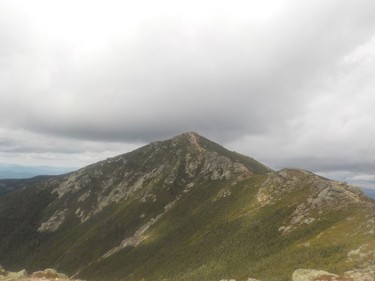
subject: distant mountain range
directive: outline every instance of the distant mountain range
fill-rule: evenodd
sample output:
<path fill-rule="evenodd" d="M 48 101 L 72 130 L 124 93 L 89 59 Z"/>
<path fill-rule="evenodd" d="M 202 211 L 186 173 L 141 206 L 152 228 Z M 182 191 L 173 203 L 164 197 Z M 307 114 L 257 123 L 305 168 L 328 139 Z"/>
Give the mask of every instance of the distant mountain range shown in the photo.
<path fill-rule="evenodd" d="M 365 188 L 361 188 L 362 191 L 368 196 L 373 199 L 375 199 L 375 189 Z"/>
<path fill-rule="evenodd" d="M 0 179 L 22 179 L 29 178 L 42 175 L 57 175 L 66 173 L 75 170 L 74 168 L 59 167 L 39 166 L 32 166 L 12 165 L 8 165 L 0 164 Z"/>
<path fill-rule="evenodd" d="M 23 172 L 19 172 L 11 170 L 0 170 L 0 179 L 19 179 L 30 178 L 37 175 L 33 174 L 35 173 Z"/>
<path fill-rule="evenodd" d="M 4 195 L 22 188 L 26 188 L 31 185 L 37 183 L 37 184 L 41 182 L 42 181 L 53 178 L 55 176 L 35 176 L 35 177 L 24 179 L 0 179 L 0 196 Z"/>
<path fill-rule="evenodd" d="M 333 181 L 304 170 L 290 169 L 274 171 L 254 159 L 231 151 L 195 133 L 186 133 L 165 141 L 151 143 L 132 152 L 102 161 L 66 175 L 38 179 L 0 197 L 0 264 L 13 272 L 25 268 L 30 271 L 51 267 L 79 278 L 90 280 L 190 280 L 194 281 L 231 279 L 290 280 L 306 273 L 303 269 L 309 268 L 329 271 L 343 276 L 341 280 L 361 280 L 356 278 L 375 277 L 375 203 L 358 189 L 342 182 Z M 313 278 L 300 280 L 318 280 Z"/>

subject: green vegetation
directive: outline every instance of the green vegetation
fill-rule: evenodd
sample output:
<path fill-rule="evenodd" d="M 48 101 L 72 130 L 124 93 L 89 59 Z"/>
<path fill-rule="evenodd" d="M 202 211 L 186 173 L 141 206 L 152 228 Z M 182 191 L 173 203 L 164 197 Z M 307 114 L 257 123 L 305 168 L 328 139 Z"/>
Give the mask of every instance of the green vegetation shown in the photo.
<path fill-rule="evenodd" d="M 43 210 L 45 209 L 54 197 L 50 192 L 34 187 L 23 190 L 18 190 L 10 194 L 0 197 L 0 235 L 1 239 L 0 248 L 0 253 L 7 253 L 6 255 L 1 254 L 1 261 L 4 266 L 10 270 L 14 270 L 25 264 L 20 258 L 27 256 L 45 240 L 45 235 L 38 235 L 35 230 L 39 227 L 37 222 L 41 219 Z"/>
<path fill-rule="evenodd" d="M 186 134 L 171 140 L 154 143 L 129 153 L 91 165 L 73 174 L 36 183 L 25 189 L 0 197 L 0 261 L 6 268 L 15 271 L 25 268 L 31 271 L 52 267 L 72 275 L 79 272 L 78 277 L 97 281 L 124 280 L 134 281 L 183 280 L 195 281 L 228 279 L 245 280 L 250 277 L 266 280 L 290 280 L 293 271 L 299 268 L 314 268 L 339 273 L 361 265 L 361 260 L 348 260 L 348 253 L 366 243 L 371 249 L 375 249 L 375 241 L 366 221 L 371 218 L 373 203 L 363 198 L 358 201 L 343 201 L 343 197 L 311 210 L 308 215 L 316 220 L 296 225 L 291 231 L 282 234 L 281 227 L 290 226 L 298 207 L 311 201 L 323 179 L 316 183 L 315 175 L 292 170 L 273 181 L 268 168 L 253 159 L 227 150 L 221 146 L 197 135 Z M 145 226 L 150 226 L 142 235 L 144 239 L 136 246 L 128 246 L 108 257 L 102 257 Z M 38 232 L 38 227 L 63 209 L 66 215 L 56 231 Z M 260 204 L 258 197 L 264 187 L 271 199 L 268 204 Z M 245 171 L 235 168 L 241 164 Z M 341 189 L 332 193 L 344 194 Z M 97 206 L 107 202 L 102 209 Z M 55 189 L 62 192 L 59 197 Z"/>
<path fill-rule="evenodd" d="M 232 195 L 213 202 L 218 189 L 226 186 L 225 182 L 200 187 L 195 189 L 157 224 L 147 234 L 151 237 L 136 248 L 130 248 L 88 268 L 81 274 L 85 278 L 96 280 L 112 280 L 117 279 L 132 280 L 157 280 L 161 279 L 176 280 L 219 280 L 225 278 L 234 278 L 238 280 L 246 280 L 250 276 L 265 280 L 289 280 L 295 269 L 309 267 L 341 272 L 348 268 L 344 258 L 350 248 L 345 239 L 323 240 L 318 244 L 307 247 L 300 246 L 307 240 L 314 239 L 317 235 L 357 210 L 328 214 L 324 220 L 302 228 L 288 235 L 282 236 L 278 230 L 284 219 L 291 215 L 295 207 L 284 201 L 272 206 L 259 209 L 254 199 L 257 189 L 256 184 L 263 180 L 264 176 L 256 176 L 231 187 Z M 293 203 L 293 196 L 288 199 Z"/>

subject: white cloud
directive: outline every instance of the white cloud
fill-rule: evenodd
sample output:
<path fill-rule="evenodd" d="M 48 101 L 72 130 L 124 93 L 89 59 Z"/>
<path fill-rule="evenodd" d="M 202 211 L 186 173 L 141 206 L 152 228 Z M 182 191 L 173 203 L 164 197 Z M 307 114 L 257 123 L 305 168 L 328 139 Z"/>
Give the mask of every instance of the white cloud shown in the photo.
<path fill-rule="evenodd" d="M 294 0 L 242 1 L 72 1 L 29 1 L 15 0 L 0 2 L 0 143 L 1 162 L 47 164 L 75 166 L 92 162 L 108 155 L 127 151 L 142 143 L 170 137 L 181 132 L 193 130 L 241 152 L 248 154 L 274 167 L 295 166 L 316 171 L 346 171 L 371 175 L 369 171 L 375 162 L 374 90 L 375 46 L 375 4 L 372 0 L 346 1 L 298 1 Z"/>

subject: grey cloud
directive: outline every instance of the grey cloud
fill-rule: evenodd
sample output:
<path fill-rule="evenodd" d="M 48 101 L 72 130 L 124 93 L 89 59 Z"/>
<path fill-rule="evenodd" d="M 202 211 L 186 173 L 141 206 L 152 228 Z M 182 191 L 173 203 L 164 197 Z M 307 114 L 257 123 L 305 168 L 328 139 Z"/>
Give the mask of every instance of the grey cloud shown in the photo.
<path fill-rule="evenodd" d="M 296 158 L 288 159 L 288 167 L 295 168 L 300 168 L 321 173 L 328 173 L 340 171 L 349 171 L 353 173 L 360 174 L 375 174 L 374 168 L 375 162 L 371 163 L 359 162 L 355 162 L 351 159 L 348 159 L 341 162 L 338 161 L 337 158 L 316 158 L 313 156 L 309 157 L 303 158 Z M 283 162 L 275 167 L 280 169 L 285 167 L 285 162 Z"/>
<path fill-rule="evenodd" d="M 373 120 L 372 76 L 375 60 L 368 62 L 368 53 L 363 60 L 352 55 L 362 46 L 370 43 L 375 33 L 375 4 L 373 0 L 345 1 L 268 1 L 270 7 L 278 3 L 281 8 L 268 19 L 260 20 L 235 15 L 248 7 L 243 1 L 237 7 L 219 0 L 223 9 L 195 3 L 189 4 L 200 8 L 205 17 L 196 20 L 194 12 L 182 12 L 178 9 L 167 12 L 156 11 L 147 15 L 126 13 L 111 25 L 92 30 L 78 26 L 81 30 L 98 34 L 94 46 L 87 46 L 77 39 L 70 41 L 59 33 L 53 34 L 41 30 L 49 21 L 38 19 L 10 2 L 0 3 L 0 36 L 2 44 L 0 51 L 0 135 L 0 148 L 2 152 L 15 153 L 29 152 L 75 154 L 91 150 L 96 156 L 86 154 L 87 160 L 98 159 L 100 147 L 106 147 L 111 154 L 136 145 L 167 138 L 185 131 L 196 131 L 235 150 L 248 154 L 274 167 L 295 166 L 312 170 L 329 172 L 340 170 L 369 173 L 374 162 L 371 144 L 375 142 Z M 27 134 L 35 134 L 31 143 L 21 140 Z M 128 16 L 134 16 L 136 24 L 125 20 Z M 354 62 L 347 63 L 348 57 L 354 56 Z M 18 129 L 28 133 L 15 134 Z M 14 134 L 10 139 L 4 134 Z"/>
<path fill-rule="evenodd" d="M 73 55 L 70 51 L 43 43 L 40 50 L 34 47 L 26 56 L 34 59 L 30 63 L 38 77 L 32 74 L 30 78 L 40 80 L 44 73 L 46 81 L 41 81 L 40 89 L 33 81 L 24 80 L 24 89 L 7 89 L 14 92 L 3 110 L 3 120 L 10 119 L 11 124 L 35 131 L 85 139 L 134 141 L 139 140 L 146 141 L 190 129 L 209 133 L 228 132 L 235 138 L 245 134 L 257 134 L 269 131 L 299 113 L 309 93 L 305 93 L 308 82 L 325 73 L 341 57 L 366 39 L 374 30 L 374 22 L 369 20 L 373 10 L 368 8 L 370 1 L 361 1 L 354 4 L 347 2 L 334 1 L 335 5 L 311 4 L 303 1 L 290 11 L 267 26 L 255 27 L 245 23 L 229 27 L 231 22 L 211 21 L 207 25 L 194 28 L 192 34 L 185 30 L 180 19 L 172 17 L 166 20 L 158 18 L 144 23 L 139 30 L 137 40 L 129 42 L 119 34 L 119 39 L 113 45 L 98 56 L 93 57 L 85 55 L 74 60 L 68 58 Z"/>

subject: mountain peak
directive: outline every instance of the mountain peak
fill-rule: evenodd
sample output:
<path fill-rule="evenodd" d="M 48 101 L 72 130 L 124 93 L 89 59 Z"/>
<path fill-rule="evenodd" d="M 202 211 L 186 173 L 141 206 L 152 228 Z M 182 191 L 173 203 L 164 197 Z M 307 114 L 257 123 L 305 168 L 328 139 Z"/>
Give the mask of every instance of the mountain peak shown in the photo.
<path fill-rule="evenodd" d="M 186 132 L 182 134 L 176 136 L 169 140 L 159 143 L 167 146 L 171 141 L 173 147 L 179 147 L 179 154 L 183 150 L 189 152 L 187 153 L 193 157 L 192 159 L 201 160 L 206 159 L 207 162 L 214 161 L 221 159 L 221 161 L 228 160 L 239 165 L 243 165 L 244 170 L 252 173 L 261 174 L 265 174 L 273 170 L 252 158 L 227 149 L 219 144 L 193 131 L 191 132 Z"/>
<path fill-rule="evenodd" d="M 170 140 L 175 141 L 187 140 L 191 141 L 195 139 L 195 140 L 204 138 L 204 137 L 197 133 L 193 131 L 189 132 L 185 132 L 181 134 L 175 136 Z"/>
<path fill-rule="evenodd" d="M 202 136 L 195 132 L 185 132 L 185 133 L 178 135 L 172 138 L 172 142 L 175 143 L 177 143 L 183 141 L 188 141 L 190 145 L 190 146 L 194 148 L 200 152 L 204 151 L 203 150 L 202 145 L 201 147 L 200 143 L 203 138 Z"/>
<path fill-rule="evenodd" d="M 25 268 L 32 271 L 42 268 L 51 267 L 88 280 L 215 280 L 228 279 L 245 280 L 250 276 L 263 280 L 289 280 L 294 270 L 309 266 L 339 273 L 356 268 L 375 267 L 372 258 L 375 252 L 375 221 L 374 216 L 375 204 L 355 190 L 343 183 L 328 180 L 307 171 L 295 169 L 285 169 L 275 172 L 251 158 L 226 149 L 220 145 L 194 132 L 188 132 L 167 140 L 152 143 L 131 152 L 96 163 L 72 173 L 29 184 L 24 188 L 0 197 L 0 261 L 8 268 Z"/>
<path fill-rule="evenodd" d="M 188 131 L 190 132 L 185 132 L 174 137 L 175 138 L 183 137 L 188 138 L 190 138 L 194 136 L 195 137 L 201 138 L 202 136 L 196 132 L 194 131 Z"/>
<path fill-rule="evenodd" d="M 164 141 L 155 142 L 125 154 L 102 161 L 84 168 L 65 177 L 61 183 L 57 183 L 53 191 L 63 201 L 72 201 L 75 197 L 77 213 L 76 217 L 83 222 L 89 219 L 111 204 L 136 196 L 138 200 L 147 201 L 154 195 L 162 190 L 171 190 L 175 193 L 186 191 L 199 182 L 220 182 L 234 180 L 241 180 L 256 174 L 265 174 L 272 170 L 251 158 L 228 150 L 220 145 L 205 138 L 194 132 L 188 132 Z M 55 223 L 55 216 L 52 223 L 45 221 L 38 229 L 42 232 L 58 229 L 60 225 Z M 67 212 L 59 206 L 54 211 L 57 217 L 65 217 Z M 90 196 L 94 198 L 88 204 Z"/>

